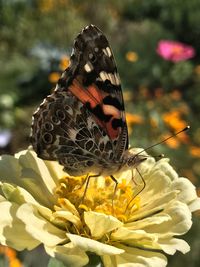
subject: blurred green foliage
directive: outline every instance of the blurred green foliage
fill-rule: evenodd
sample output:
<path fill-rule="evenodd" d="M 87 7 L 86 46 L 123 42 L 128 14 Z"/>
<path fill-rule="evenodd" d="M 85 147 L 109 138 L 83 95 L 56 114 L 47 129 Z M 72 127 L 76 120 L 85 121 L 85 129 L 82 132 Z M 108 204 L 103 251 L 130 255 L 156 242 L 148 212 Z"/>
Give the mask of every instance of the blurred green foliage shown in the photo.
<path fill-rule="evenodd" d="M 128 121 L 130 128 L 130 143 L 134 146 L 147 147 L 159 141 L 178 130 L 183 126 L 190 124 L 191 130 L 188 135 L 185 133 L 160 146 L 155 147 L 152 154 L 165 153 L 179 173 L 186 176 L 198 187 L 200 175 L 200 128 L 199 124 L 200 104 L 200 48 L 199 44 L 200 36 L 200 5 L 198 0 L 148 0 L 112 0 L 108 1 L 54 0 L 0 0 L 0 119 L 0 130 L 9 129 L 13 136 L 10 143 L 5 148 L 0 148 L 1 152 L 13 153 L 28 146 L 31 118 L 33 111 L 51 91 L 55 85 L 55 74 L 63 72 L 60 63 L 63 58 L 70 55 L 74 37 L 78 34 L 83 27 L 91 23 L 97 25 L 107 36 L 114 51 L 122 82 L 127 112 L 139 117 L 139 120 L 134 117 Z M 175 63 L 164 60 L 156 52 L 157 43 L 162 39 L 173 39 L 191 45 L 196 51 L 196 56 L 192 59 Z M 170 266 L 181 266 L 187 258 L 188 266 L 199 266 L 200 260 L 197 254 L 192 260 L 190 256 L 178 256 L 178 261 L 171 259 Z M 189 236 L 194 244 L 196 239 Z M 170 119 L 167 123 L 166 117 Z"/>

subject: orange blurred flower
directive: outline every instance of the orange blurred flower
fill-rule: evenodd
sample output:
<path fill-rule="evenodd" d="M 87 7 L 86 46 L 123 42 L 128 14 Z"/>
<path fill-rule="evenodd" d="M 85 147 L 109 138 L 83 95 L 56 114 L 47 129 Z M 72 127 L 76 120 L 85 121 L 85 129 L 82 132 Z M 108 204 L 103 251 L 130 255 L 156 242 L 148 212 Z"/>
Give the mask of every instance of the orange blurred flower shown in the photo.
<path fill-rule="evenodd" d="M 200 158 L 200 147 L 196 146 L 191 146 L 189 150 L 191 155 L 194 157 L 196 157 Z"/>
<path fill-rule="evenodd" d="M 178 131 L 185 128 L 187 125 L 186 120 L 185 122 L 182 118 L 181 120 L 181 114 L 179 110 L 172 110 L 172 111 L 165 113 L 162 115 L 163 120 L 168 126 L 177 131 Z"/>
<path fill-rule="evenodd" d="M 59 68 L 63 71 L 69 66 L 70 62 L 70 61 L 68 56 L 63 56 L 61 59 L 59 66 Z"/>
<path fill-rule="evenodd" d="M 132 91 L 128 90 L 130 91 L 124 91 L 123 94 L 124 101 L 127 102 L 133 100 L 133 96 L 134 96 Z"/>
<path fill-rule="evenodd" d="M 126 119 L 128 127 L 128 131 L 130 135 L 132 132 L 132 125 L 137 124 L 142 124 L 144 120 L 143 120 L 142 116 L 134 114 L 128 113 L 126 113 Z"/>
<path fill-rule="evenodd" d="M 181 99 L 181 95 L 182 96 L 180 91 L 178 90 L 174 90 L 173 93 L 172 91 L 170 95 L 173 100 L 177 101 Z"/>
<path fill-rule="evenodd" d="M 22 263 L 21 262 L 17 257 L 16 251 L 15 250 L 5 246 L 1 245 L 0 246 L 0 254 L 2 254 L 7 258 L 9 265 L 9 267 L 23 267 Z"/>
<path fill-rule="evenodd" d="M 128 124 L 142 124 L 144 120 L 143 120 L 142 116 L 135 114 L 130 113 L 126 113 L 126 119 Z"/>
<path fill-rule="evenodd" d="M 165 144 L 169 147 L 173 149 L 175 149 L 179 147 L 180 146 L 180 142 L 178 138 L 177 137 L 173 137 L 165 141 Z M 169 134 L 165 134 L 163 135 L 161 140 L 163 140 L 169 137 Z"/>
<path fill-rule="evenodd" d="M 59 72 L 52 72 L 49 76 L 48 78 L 51 83 L 57 83 L 60 77 L 61 76 Z"/>
<path fill-rule="evenodd" d="M 200 65 L 197 65 L 194 70 L 196 74 L 200 76 Z"/>
<path fill-rule="evenodd" d="M 133 51 L 130 51 L 126 53 L 126 57 L 127 61 L 132 62 L 136 62 L 138 59 L 138 54 L 137 53 Z"/>
<path fill-rule="evenodd" d="M 148 88 L 144 86 L 140 86 L 139 89 L 139 95 L 145 98 L 149 98 L 150 97 L 150 93 Z"/>
<path fill-rule="evenodd" d="M 188 178 L 193 184 L 196 184 L 198 181 L 197 177 L 195 176 L 193 171 L 191 170 L 193 169 L 183 169 L 182 172 L 183 176 Z"/>
<path fill-rule="evenodd" d="M 65 7 L 68 3 L 68 1 L 66 0 L 40 0 L 39 2 L 38 0 L 39 9 L 40 11 L 45 13 L 50 12 L 53 10 L 55 10 L 55 8 L 58 8 L 60 6 L 64 6 L 65 4 Z"/>
<path fill-rule="evenodd" d="M 177 137 L 179 140 L 180 141 L 185 144 L 188 144 L 190 140 L 189 141 L 189 137 L 187 133 L 185 132 L 181 132 L 181 133 L 177 135 Z"/>
<path fill-rule="evenodd" d="M 161 98 L 163 95 L 163 89 L 161 88 L 156 88 L 155 91 L 155 97 L 157 98 Z"/>

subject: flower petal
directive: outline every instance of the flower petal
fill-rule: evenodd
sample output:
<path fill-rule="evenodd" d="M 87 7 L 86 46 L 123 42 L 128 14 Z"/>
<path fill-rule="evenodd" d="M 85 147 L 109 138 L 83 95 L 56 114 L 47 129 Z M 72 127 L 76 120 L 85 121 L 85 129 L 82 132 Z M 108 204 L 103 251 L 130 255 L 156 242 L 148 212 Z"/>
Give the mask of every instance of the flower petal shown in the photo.
<path fill-rule="evenodd" d="M 179 179 L 173 182 L 171 186 L 172 190 L 173 189 L 179 190 L 180 193 L 178 195 L 178 200 L 184 203 L 189 204 L 198 198 L 197 197 L 196 191 L 194 186 L 188 179 L 184 178 L 179 178 Z"/>
<path fill-rule="evenodd" d="M 36 176 L 37 173 L 39 179 L 38 182 L 44 182 L 49 192 L 54 193 L 53 191 L 55 188 L 57 184 L 52 178 L 52 177 L 45 163 L 42 159 L 38 158 L 36 154 L 31 150 L 27 150 L 27 151 L 24 155 L 20 155 L 19 160 L 20 165 L 22 166 L 23 170 L 22 176 L 27 177 L 32 177 L 33 175 L 32 171 L 34 170 Z"/>
<path fill-rule="evenodd" d="M 117 245 L 117 247 L 126 251 L 122 254 L 117 255 L 113 256 L 108 256 L 106 255 L 102 256 L 102 259 L 105 267 L 114 267 L 118 266 L 123 267 L 165 267 L 167 264 L 167 258 L 162 254 L 157 252 L 147 251 L 136 248 L 132 248 L 127 246 L 121 245 Z"/>
<path fill-rule="evenodd" d="M 171 239 L 167 239 L 159 240 L 159 244 L 163 251 L 168 254 L 171 255 L 172 255 L 178 250 L 184 254 L 190 251 L 190 247 L 187 243 L 187 242 L 181 239 L 173 238 L 169 238 Z"/>
<path fill-rule="evenodd" d="M 87 254 L 82 250 L 78 247 L 74 246 L 75 245 L 71 242 L 62 246 L 51 247 L 45 246 L 45 249 L 48 254 L 52 257 L 54 257 L 63 262 L 66 266 L 81 267 L 86 265 L 89 261 Z"/>
<path fill-rule="evenodd" d="M 33 236 L 26 231 L 24 223 L 19 219 L 16 216 L 17 211 L 19 207 L 17 204 L 6 201 L 2 201 L 0 204 L 1 215 L 0 218 L 0 243 L 7 246 L 11 247 L 17 250 L 21 250 L 26 249 L 30 250 L 38 246 L 40 243 L 39 241 L 33 238 Z"/>
<path fill-rule="evenodd" d="M 67 236 L 71 241 L 74 245 L 84 250 L 84 251 L 88 251 L 93 252 L 99 255 L 111 255 L 120 254 L 124 252 L 124 250 L 122 249 L 116 248 L 116 247 L 101 243 L 101 242 L 87 238 L 72 234 L 67 234 Z"/>
<path fill-rule="evenodd" d="M 30 204 L 24 204 L 19 207 L 17 214 L 18 219 L 19 218 L 25 223 L 27 232 L 42 243 L 46 244 L 48 246 L 54 246 L 62 242 L 66 241 L 65 231 L 63 231 L 58 228 L 51 223 L 42 216 L 40 210 L 37 209 L 37 207 Z"/>
<path fill-rule="evenodd" d="M 123 223 L 121 222 L 116 218 L 112 216 L 101 213 L 89 211 L 84 213 L 84 220 L 88 227 L 89 227 L 91 234 L 94 238 L 101 238 L 103 235 L 112 231 L 123 225 Z"/>

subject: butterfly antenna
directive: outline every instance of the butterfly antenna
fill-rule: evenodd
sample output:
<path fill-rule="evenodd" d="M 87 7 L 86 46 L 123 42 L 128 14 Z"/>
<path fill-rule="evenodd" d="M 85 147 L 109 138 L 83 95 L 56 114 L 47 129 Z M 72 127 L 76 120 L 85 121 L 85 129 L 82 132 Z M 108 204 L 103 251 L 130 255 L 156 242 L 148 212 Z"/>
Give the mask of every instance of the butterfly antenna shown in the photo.
<path fill-rule="evenodd" d="M 159 142 L 148 147 L 142 150 L 138 153 L 136 154 L 138 155 L 156 146 L 166 142 L 168 140 L 176 136 L 181 133 L 186 131 L 190 129 L 190 126 L 189 125 L 187 126 L 183 129 L 175 133 Z M 162 154 L 158 155 L 157 157 L 161 158 L 165 156 Z"/>

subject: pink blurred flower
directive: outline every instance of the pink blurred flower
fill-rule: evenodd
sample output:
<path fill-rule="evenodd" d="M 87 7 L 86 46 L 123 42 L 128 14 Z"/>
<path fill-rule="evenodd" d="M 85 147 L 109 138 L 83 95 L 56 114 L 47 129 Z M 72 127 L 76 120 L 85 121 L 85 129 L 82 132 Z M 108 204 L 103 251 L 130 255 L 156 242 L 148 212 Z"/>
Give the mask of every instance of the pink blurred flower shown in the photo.
<path fill-rule="evenodd" d="M 191 58 L 195 56 L 195 50 L 193 47 L 180 42 L 169 40 L 162 40 L 160 41 L 159 42 L 156 51 L 160 56 L 166 60 L 172 61 L 173 62 L 177 62 L 186 60 Z"/>

